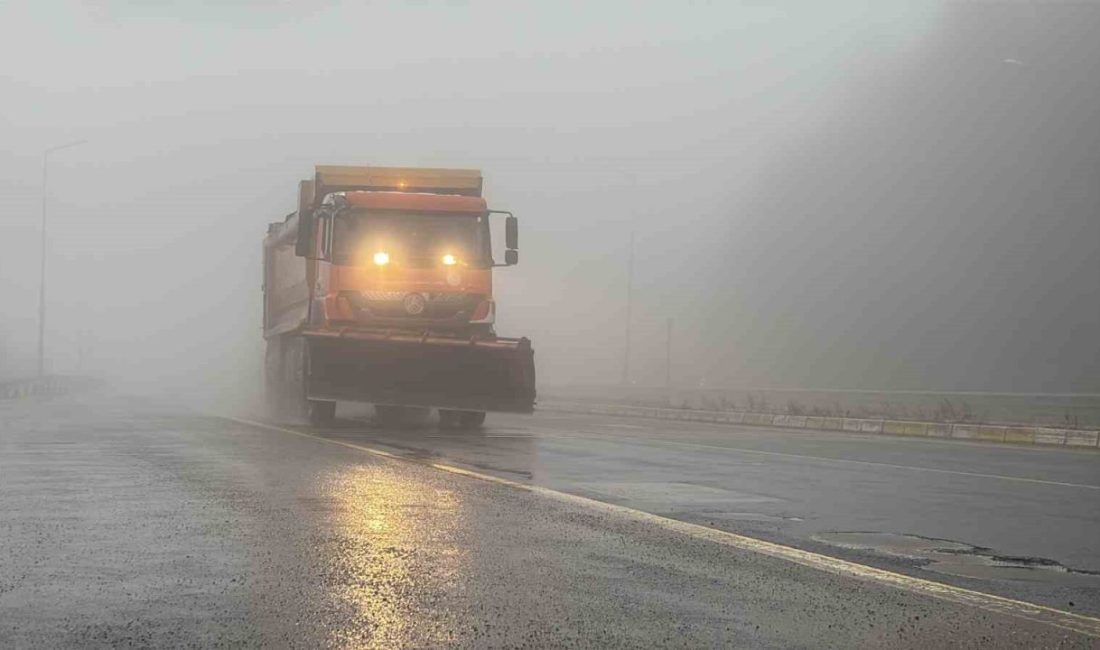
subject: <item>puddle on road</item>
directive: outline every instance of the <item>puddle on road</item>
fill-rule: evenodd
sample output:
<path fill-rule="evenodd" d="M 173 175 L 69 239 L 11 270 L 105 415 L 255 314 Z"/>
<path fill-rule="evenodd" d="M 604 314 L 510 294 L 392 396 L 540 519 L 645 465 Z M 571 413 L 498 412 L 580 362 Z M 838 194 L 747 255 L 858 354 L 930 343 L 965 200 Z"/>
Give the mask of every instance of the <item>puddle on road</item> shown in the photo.
<path fill-rule="evenodd" d="M 992 579 L 1064 584 L 1070 582 L 1083 585 L 1100 586 L 1100 574 L 1093 572 L 1073 569 L 1056 562 L 1039 558 L 1021 558 L 989 556 L 961 556 L 953 560 L 938 562 L 926 568 L 943 574 L 987 580 Z"/>
<path fill-rule="evenodd" d="M 875 551 L 889 555 L 914 559 L 928 559 L 930 555 L 938 553 L 961 553 L 975 551 L 976 546 L 945 540 L 887 533 L 861 532 L 835 532 L 813 535 L 815 540 L 844 548 Z"/>
<path fill-rule="evenodd" d="M 880 554 L 917 560 L 922 563 L 922 568 L 941 574 L 987 580 L 1007 580 L 1033 582 L 1047 582 L 1063 584 L 1070 582 L 1091 586 L 1100 586 L 1100 573 L 1074 569 L 1044 558 L 999 556 L 990 549 L 953 541 L 909 535 L 869 532 L 834 532 L 814 535 L 812 539 L 838 547 L 875 552 Z"/>

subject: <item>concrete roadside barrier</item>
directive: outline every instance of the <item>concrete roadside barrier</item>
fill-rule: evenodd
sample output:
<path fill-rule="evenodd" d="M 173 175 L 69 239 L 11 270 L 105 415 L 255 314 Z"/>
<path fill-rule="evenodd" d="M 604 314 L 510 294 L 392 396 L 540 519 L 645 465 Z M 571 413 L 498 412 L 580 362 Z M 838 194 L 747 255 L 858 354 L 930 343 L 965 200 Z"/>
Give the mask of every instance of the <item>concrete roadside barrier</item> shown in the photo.
<path fill-rule="evenodd" d="M 903 421 L 903 435 L 912 436 L 926 436 L 931 435 L 928 423 L 915 421 Z M 883 421 L 887 423 L 892 421 Z"/>
<path fill-rule="evenodd" d="M 926 423 L 927 436 L 932 437 L 948 438 L 953 437 L 953 425 L 945 423 Z"/>
<path fill-rule="evenodd" d="M 905 426 L 907 423 L 903 421 L 887 421 L 883 423 L 883 433 L 891 435 L 906 435 L 906 431 Z"/>
<path fill-rule="evenodd" d="M 1033 427 L 1006 427 L 1005 432 L 1004 441 L 1017 444 L 1036 444 L 1036 435 L 1037 429 Z"/>
<path fill-rule="evenodd" d="M 883 420 L 875 420 L 863 419 L 860 424 L 860 432 L 865 433 L 882 433 L 883 429 Z"/>
<path fill-rule="evenodd" d="M 1100 442 L 1100 432 L 1096 431 L 1066 430 L 1066 434 L 1065 445 L 1072 446 L 1097 447 Z"/>
<path fill-rule="evenodd" d="M 539 410 L 608 415 L 615 415 L 670 420 L 756 426 L 778 427 L 792 429 L 919 437 L 932 437 L 1029 445 L 1047 445 L 1100 448 L 1100 431 L 1027 426 L 928 422 L 899 420 L 792 415 L 736 411 L 722 411 L 645 407 L 641 406 L 544 400 L 539 403 Z"/>
<path fill-rule="evenodd" d="M 1036 444 L 1064 445 L 1066 440 L 1066 431 L 1063 429 L 1049 428 L 1035 428 L 1034 440 Z"/>
<path fill-rule="evenodd" d="M 749 425 L 772 425 L 772 415 L 759 413 L 746 412 L 743 418 L 742 423 Z"/>
<path fill-rule="evenodd" d="M 978 425 L 960 424 L 955 424 L 951 426 L 951 430 L 949 437 L 961 439 L 978 439 Z"/>
<path fill-rule="evenodd" d="M 978 439 L 999 442 L 1004 442 L 1006 434 L 1006 427 L 1000 426 L 979 426 L 977 434 Z"/>
<path fill-rule="evenodd" d="M 882 432 L 889 435 L 894 435 L 924 437 L 929 435 L 928 430 L 928 423 L 915 421 L 887 420 L 882 420 Z"/>

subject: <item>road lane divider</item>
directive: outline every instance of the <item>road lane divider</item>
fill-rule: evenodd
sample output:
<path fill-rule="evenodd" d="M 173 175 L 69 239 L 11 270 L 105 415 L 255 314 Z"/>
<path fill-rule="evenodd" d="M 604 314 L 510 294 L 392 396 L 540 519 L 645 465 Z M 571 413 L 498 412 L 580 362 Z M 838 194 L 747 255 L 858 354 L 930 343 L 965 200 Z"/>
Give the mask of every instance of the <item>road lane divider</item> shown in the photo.
<path fill-rule="evenodd" d="M 903 436 L 950 438 L 965 440 L 1034 445 L 1051 445 L 1075 447 L 1100 448 L 1100 431 L 1049 427 L 930 422 L 861 418 L 802 416 L 766 413 L 666 408 L 629 405 L 542 400 L 537 408 L 541 411 L 605 415 L 723 424 L 763 426 L 811 430 L 834 431 L 862 434 L 883 434 Z"/>
<path fill-rule="evenodd" d="M 663 529 L 737 549 L 782 560 L 835 575 L 894 588 L 910 593 L 1056 627 L 1100 639 L 1100 619 L 903 574 L 751 537 L 657 515 L 639 510 L 561 491 L 508 479 L 452 465 L 419 458 L 411 458 L 376 448 L 330 437 L 306 430 L 299 430 L 231 416 L 219 417 L 246 426 L 274 431 L 357 450 L 377 457 L 410 463 L 535 494 L 557 501 L 657 526 Z"/>

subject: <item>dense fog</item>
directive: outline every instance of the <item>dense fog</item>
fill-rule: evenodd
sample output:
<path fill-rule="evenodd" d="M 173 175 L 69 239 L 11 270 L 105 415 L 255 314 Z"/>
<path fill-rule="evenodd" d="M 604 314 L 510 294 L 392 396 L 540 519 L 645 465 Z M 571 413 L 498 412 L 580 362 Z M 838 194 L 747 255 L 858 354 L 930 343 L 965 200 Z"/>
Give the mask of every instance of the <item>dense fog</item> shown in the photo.
<path fill-rule="evenodd" d="M 499 333 L 533 338 L 541 384 L 620 382 L 623 363 L 628 247 L 635 232 L 630 382 L 663 383 L 666 321 L 674 318 L 672 381 L 679 385 L 1100 392 L 1100 5 L 1093 3 L 629 2 L 517 4 L 480 2 L 340 3 L 86 3 L 57 1 L 0 7 L 3 115 L 0 171 L 0 378 L 35 372 L 43 150 L 75 140 L 86 143 L 49 154 L 47 359 L 50 372 L 91 374 L 170 387 L 249 388 L 257 384 L 262 354 L 260 244 L 267 224 L 294 210 L 296 183 L 320 163 L 481 168 L 490 206 L 514 211 L 521 220 L 521 264 L 496 271 Z"/>

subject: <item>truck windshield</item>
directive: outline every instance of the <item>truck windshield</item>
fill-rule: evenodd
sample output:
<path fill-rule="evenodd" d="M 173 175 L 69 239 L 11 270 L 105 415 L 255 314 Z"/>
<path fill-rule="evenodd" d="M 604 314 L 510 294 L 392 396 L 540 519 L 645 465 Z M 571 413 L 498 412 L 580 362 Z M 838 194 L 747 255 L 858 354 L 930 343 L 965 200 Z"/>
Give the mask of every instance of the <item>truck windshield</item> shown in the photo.
<path fill-rule="evenodd" d="M 454 256 L 462 266 L 485 267 L 491 264 L 487 219 L 483 215 L 423 213 L 384 211 L 346 210 L 335 215 L 332 245 L 332 259 L 336 264 L 368 265 L 376 253 L 385 252 L 393 262 L 400 265 L 425 267 L 439 264 L 444 255 Z"/>

